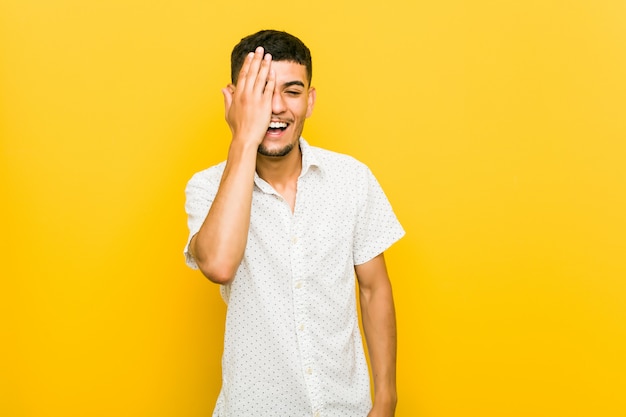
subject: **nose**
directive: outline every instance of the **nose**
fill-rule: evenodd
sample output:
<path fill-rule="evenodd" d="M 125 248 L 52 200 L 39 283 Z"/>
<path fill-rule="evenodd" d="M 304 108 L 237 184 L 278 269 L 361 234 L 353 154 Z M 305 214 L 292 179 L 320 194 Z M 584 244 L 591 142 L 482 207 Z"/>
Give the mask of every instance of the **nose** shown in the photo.
<path fill-rule="evenodd" d="M 275 114 L 279 114 L 283 113 L 286 109 L 286 107 L 284 99 L 280 91 L 276 90 L 275 90 L 272 97 L 272 113 Z"/>

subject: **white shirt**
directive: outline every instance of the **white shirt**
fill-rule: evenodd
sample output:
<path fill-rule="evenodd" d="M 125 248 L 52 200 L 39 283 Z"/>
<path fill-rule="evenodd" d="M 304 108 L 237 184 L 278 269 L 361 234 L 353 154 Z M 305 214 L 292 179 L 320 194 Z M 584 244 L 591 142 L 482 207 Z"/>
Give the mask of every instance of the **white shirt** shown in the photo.
<path fill-rule="evenodd" d="M 250 226 L 244 257 L 232 283 L 221 287 L 223 299 L 228 303 L 222 367 L 222 386 L 213 417 L 281 417 L 328 416 L 365 417 L 371 409 L 369 378 L 359 327 L 356 307 L 354 265 L 365 263 L 384 251 L 402 236 L 404 232 L 380 186 L 368 168 L 353 158 L 310 146 L 301 138 L 302 170 L 298 180 L 295 208 L 292 214 L 289 204 L 266 182 L 255 174 Z M 189 239 L 198 232 L 216 194 L 225 162 L 193 175 L 186 188 Z M 198 268 L 186 245 L 185 254 L 188 266 Z"/>

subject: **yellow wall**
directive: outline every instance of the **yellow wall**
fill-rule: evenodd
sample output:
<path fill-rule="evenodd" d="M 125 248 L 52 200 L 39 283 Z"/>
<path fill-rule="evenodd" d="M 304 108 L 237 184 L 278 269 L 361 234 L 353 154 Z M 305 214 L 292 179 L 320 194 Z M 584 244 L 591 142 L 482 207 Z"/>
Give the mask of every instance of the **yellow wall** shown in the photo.
<path fill-rule="evenodd" d="M 294 3 L 132 0 L 3 0 L 0 4 L 0 161 L 2 282 L 0 292 L 0 416 L 208 416 L 218 390 L 224 307 L 214 286 L 183 265 L 182 249 L 186 239 L 183 188 L 193 172 L 224 159 L 229 137 L 223 118 L 221 87 L 228 82 L 230 49 L 244 35 L 269 26 L 299 35 L 313 50 L 318 103 L 304 133 L 311 143 L 352 154 L 368 164 L 380 180 L 408 233 L 387 255 L 395 289 L 399 324 L 399 417 L 626 416 L 626 77 L 626 6 L 622 0 L 432 1 L 343 2 L 331 0 Z"/>

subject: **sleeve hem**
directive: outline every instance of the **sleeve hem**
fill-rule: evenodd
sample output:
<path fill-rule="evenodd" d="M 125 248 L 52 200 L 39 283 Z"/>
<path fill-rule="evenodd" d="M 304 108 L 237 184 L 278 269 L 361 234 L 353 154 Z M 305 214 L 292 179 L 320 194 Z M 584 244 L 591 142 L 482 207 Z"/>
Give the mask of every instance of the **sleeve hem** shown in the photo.
<path fill-rule="evenodd" d="M 354 261 L 353 262 L 355 266 L 363 264 L 369 261 L 384 252 L 388 249 L 405 235 L 405 231 L 401 228 L 391 239 L 381 242 L 377 245 L 367 252 L 354 257 Z"/>

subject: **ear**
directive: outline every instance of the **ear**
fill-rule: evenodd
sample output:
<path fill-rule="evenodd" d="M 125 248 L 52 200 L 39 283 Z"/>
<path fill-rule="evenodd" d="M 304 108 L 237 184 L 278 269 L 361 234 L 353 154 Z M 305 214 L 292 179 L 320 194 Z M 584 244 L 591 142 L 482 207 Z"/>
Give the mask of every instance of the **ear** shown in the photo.
<path fill-rule="evenodd" d="M 316 91 L 315 87 L 310 87 L 308 91 L 308 100 L 307 107 L 306 118 L 310 117 L 313 111 L 316 99 Z"/>

